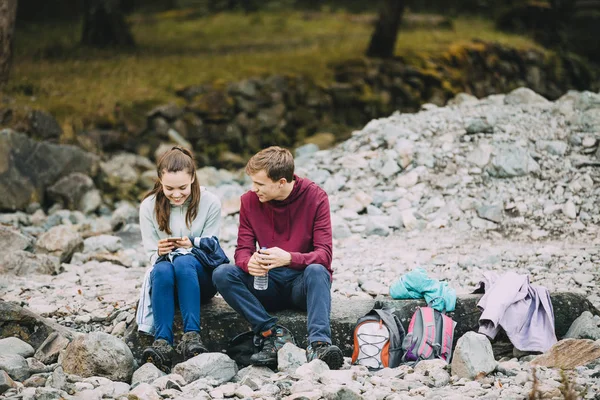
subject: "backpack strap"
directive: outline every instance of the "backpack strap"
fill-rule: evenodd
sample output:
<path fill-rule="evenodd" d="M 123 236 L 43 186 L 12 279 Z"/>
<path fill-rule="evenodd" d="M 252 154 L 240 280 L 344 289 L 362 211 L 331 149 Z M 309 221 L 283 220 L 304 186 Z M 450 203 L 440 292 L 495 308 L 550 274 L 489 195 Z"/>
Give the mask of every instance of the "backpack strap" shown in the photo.
<path fill-rule="evenodd" d="M 423 326 L 423 333 L 420 344 L 419 342 L 417 353 L 421 356 L 419 357 L 425 359 L 429 358 L 434 350 L 432 345 L 435 343 L 436 334 L 435 330 L 434 311 L 431 307 L 421 307 L 419 310 Z"/>
<path fill-rule="evenodd" d="M 451 318 L 444 314 L 442 316 L 442 339 L 440 357 L 449 363 L 452 353 L 452 348 L 454 332 L 455 322 Z"/>

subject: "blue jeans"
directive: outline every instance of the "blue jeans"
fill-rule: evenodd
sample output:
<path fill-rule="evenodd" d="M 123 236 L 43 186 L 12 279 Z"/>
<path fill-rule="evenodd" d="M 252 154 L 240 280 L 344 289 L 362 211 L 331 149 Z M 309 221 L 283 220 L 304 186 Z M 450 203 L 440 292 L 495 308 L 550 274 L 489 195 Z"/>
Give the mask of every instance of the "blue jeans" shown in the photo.
<path fill-rule="evenodd" d="M 212 270 L 203 266 L 192 254 L 177 256 L 172 264 L 168 261 L 162 261 L 155 264 L 151 274 L 151 299 L 153 312 L 155 316 L 154 320 L 155 330 L 155 339 L 164 339 L 173 345 L 173 323 L 175 311 L 175 293 L 177 298 L 182 317 L 184 332 L 195 331 L 200 331 L 200 304 L 207 302 L 217 293 L 212 281 Z"/>
<path fill-rule="evenodd" d="M 305 270 L 296 270 L 285 267 L 276 268 L 269 271 L 269 284 L 267 289 L 263 291 L 258 291 L 253 288 L 253 281 L 254 277 L 235 265 L 224 264 L 218 267 L 213 273 L 213 283 L 229 305 L 247 320 L 256 334 L 269 330 L 277 323 L 277 318 L 270 316 L 266 311 L 276 311 L 291 308 L 307 311 L 307 320 L 308 342 L 322 341 L 331 344 L 330 316 L 331 306 L 331 287 L 330 274 L 324 266 L 317 264 L 308 265 Z"/>

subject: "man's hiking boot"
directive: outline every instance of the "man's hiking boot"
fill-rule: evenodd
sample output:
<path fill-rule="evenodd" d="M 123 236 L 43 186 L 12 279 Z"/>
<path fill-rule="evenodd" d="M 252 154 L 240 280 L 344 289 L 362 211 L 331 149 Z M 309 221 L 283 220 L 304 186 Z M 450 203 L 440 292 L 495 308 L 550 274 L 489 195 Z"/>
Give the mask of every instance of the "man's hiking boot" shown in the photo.
<path fill-rule="evenodd" d="M 261 350 L 251 356 L 250 361 L 252 365 L 261 366 L 266 366 L 277 365 L 277 351 L 287 343 L 296 344 L 292 334 L 287 328 L 280 326 L 276 326 L 258 336 L 259 341 L 262 345 Z"/>
<path fill-rule="evenodd" d="M 313 342 L 307 349 L 307 361 L 309 362 L 315 359 L 319 359 L 323 361 L 328 365 L 331 370 L 337 370 L 341 368 L 344 362 L 343 355 L 341 351 L 337 346 L 329 344 L 325 342 Z"/>
<path fill-rule="evenodd" d="M 177 347 L 178 352 L 180 353 L 185 361 L 200 354 L 208 351 L 204 345 L 201 339 L 200 333 L 195 331 L 185 332 L 182 337 L 181 341 Z"/>
<path fill-rule="evenodd" d="M 153 342 L 152 346 L 145 349 L 142 354 L 142 363 L 149 362 L 153 364 L 159 369 L 164 372 L 168 374 L 170 371 L 172 364 L 172 360 L 174 352 L 173 348 L 166 340 L 162 339 L 158 339 Z"/>

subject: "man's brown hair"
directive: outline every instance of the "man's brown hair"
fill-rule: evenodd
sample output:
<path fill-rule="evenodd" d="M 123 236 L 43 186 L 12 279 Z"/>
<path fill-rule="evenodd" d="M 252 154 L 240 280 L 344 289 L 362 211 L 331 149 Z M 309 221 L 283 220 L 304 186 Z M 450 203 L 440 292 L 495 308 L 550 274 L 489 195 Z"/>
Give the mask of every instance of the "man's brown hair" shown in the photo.
<path fill-rule="evenodd" d="M 253 156 L 247 163 L 245 170 L 248 175 L 253 175 L 264 169 L 269 179 L 275 182 L 284 177 L 289 182 L 293 182 L 294 168 L 294 160 L 290 151 L 278 146 L 272 146 L 262 150 Z"/>

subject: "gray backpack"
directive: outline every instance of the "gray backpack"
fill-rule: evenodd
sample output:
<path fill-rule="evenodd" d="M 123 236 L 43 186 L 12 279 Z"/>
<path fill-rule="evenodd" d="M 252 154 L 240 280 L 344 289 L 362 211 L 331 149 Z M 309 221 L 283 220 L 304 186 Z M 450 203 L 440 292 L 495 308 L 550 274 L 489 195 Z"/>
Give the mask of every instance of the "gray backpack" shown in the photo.
<path fill-rule="evenodd" d="M 385 308 L 374 308 L 364 316 L 358 319 L 353 332 L 353 337 L 354 347 L 352 357 L 352 364 L 365 366 L 371 370 L 378 370 L 387 367 L 393 368 L 399 366 L 402 359 L 402 345 L 405 334 L 404 329 L 398 317 L 394 314 L 393 309 Z"/>
<path fill-rule="evenodd" d="M 404 355 L 403 354 L 402 363 L 415 364 L 424 359 L 442 359 L 449 363 L 451 360 L 455 326 L 456 322 L 446 315 L 430 307 L 418 307 L 412 317 L 408 328 L 408 332 L 405 338 L 402 346 Z"/>

